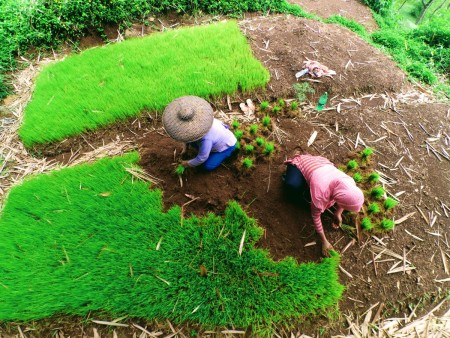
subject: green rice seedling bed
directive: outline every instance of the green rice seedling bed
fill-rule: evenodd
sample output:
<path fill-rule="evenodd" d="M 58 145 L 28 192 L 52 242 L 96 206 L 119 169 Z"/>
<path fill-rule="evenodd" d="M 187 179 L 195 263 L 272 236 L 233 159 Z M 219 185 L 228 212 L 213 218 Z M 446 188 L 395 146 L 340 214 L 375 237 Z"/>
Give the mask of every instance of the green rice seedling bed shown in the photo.
<path fill-rule="evenodd" d="M 183 216 L 180 206 L 175 206 L 166 212 L 162 210 L 162 191 L 149 188 L 148 183 L 139 180 L 130 174 L 139 158 L 135 152 L 122 157 L 102 159 L 93 164 L 86 164 L 36 176 L 11 189 L 0 218 L 0 321 L 39 319 L 59 314 L 85 315 L 91 311 L 101 311 L 116 316 L 124 315 L 149 319 L 166 319 L 178 323 L 189 322 L 211 327 L 232 325 L 237 328 L 251 328 L 257 335 L 269 335 L 274 327 L 306 315 L 336 313 L 336 304 L 343 292 L 343 286 L 339 284 L 337 271 L 339 256 L 324 259 L 320 264 L 308 263 L 299 265 L 290 257 L 278 262 L 273 261 L 267 251 L 254 247 L 264 232 L 253 219 L 249 218 L 236 202 L 230 202 L 223 218 L 210 213 L 202 218 Z"/>
<path fill-rule="evenodd" d="M 240 31 L 235 21 L 228 21 L 215 24 L 179 29 L 162 33 L 156 33 L 144 38 L 136 38 L 108 46 L 91 49 L 66 58 L 43 69 L 36 81 L 36 86 L 31 100 L 25 110 L 23 124 L 18 133 L 26 146 L 55 141 L 106 125 L 118 120 L 137 115 L 143 110 L 160 111 L 172 100 L 183 95 L 195 95 L 207 98 L 224 94 L 232 94 L 239 89 L 246 91 L 264 86 L 269 80 L 269 73 L 253 55 L 246 39 Z"/>

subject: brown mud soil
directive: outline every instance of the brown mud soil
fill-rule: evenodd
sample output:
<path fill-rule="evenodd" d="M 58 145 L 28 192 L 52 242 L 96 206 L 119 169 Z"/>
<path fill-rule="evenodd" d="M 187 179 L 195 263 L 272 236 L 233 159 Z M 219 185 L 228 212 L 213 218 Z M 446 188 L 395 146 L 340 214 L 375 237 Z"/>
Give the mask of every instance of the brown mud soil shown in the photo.
<path fill-rule="evenodd" d="M 51 158 L 60 163 L 67 163 L 77 156 L 99 148 L 112 141 L 131 142 L 141 155 L 140 165 L 149 173 L 163 180 L 160 186 L 164 193 L 164 207 L 189 202 L 194 197 L 200 197 L 185 207 L 185 213 L 202 215 L 209 211 L 222 214 L 229 200 L 234 199 L 265 229 L 265 234 L 259 245 L 269 250 L 275 260 L 291 255 L 300 262 L 321 260 L 320 242 L 314 231 L 309 210 L 287 199 L 283 192 L 281 177 L 285 167 L 282 162 L 298 147 L 304 152 L 327 157 L 336 164 L 346 163 L 349 153 L 362 150 L 365 145 L 375 148 L 375 168 L 384 175 L 386 190 L 400 201 L 393 213 L 396 221 L 406 215 L 413 214 L 396 226 L 393 232 L 375 235 L 365 234 L 360 242 L 354 242 L 343 230 L 331 230 L 331 213 L 324 213 L 322 219 L 328 239 L 342 255 L 340 281 L 347 289 L 339 304 L 340 312 L 353 320 L 362 316 L 371 306 L 382 318 L 422 316 L 430 304 L 448 295 L 450 247 L 447 233 L 450 227 L 450 210 L 442 206 L 450 207 L 450 161 L 443 156 L 450 151 L 450 132 L 449 105 L 429 102 L 433 99 L 422 91 L 401 92 L 404 75 L 391 60 L 349 31 L 336 25 L 327 25 L 309 20 L 280 16 L 245 20 L 239 23 L 249 38 L 254 53 L 272 73 L 269 89 L 276 98 L 294 99 L 291 87 L 296 81 L 294 75 L 301 67 L 303 60 L 312 55 L 338 73 L 334 78 L 310 83 L 318 95 L 312 96 L 313 104 L 304 103 L 297 117 L 276 117 L 276 124 L 285 134 L 280 145 L 275 135 L 270 136 L 277 144 L 277 152 L 268 160 L 259 160 L 249 173 L 242 173 L 236 158 L 228 160 L 212 173 L 190 168 L 183 177 L 183 187 L 173 170 L 182 144 L 174 142 L 164 132 L 157 117 L 147 112 L 140 117 L 35 150 L 35 155 Z M 94 329 L 104 336 L 113 336 L 111 328 L 79 324 L 87 319 L 74 318 L 72 326 L 68 318 L 56 318 L 37 323 L 45 326 L 49 335 L 64 331 L 72 336 L 95 336 Z M 327 337 L 336 334 L 349 333 L 347 320 L 342 316 L 336 322 L 314 317 L 308 323 L 300 322 L 294 332 Z M 238 104 L 234 103 L 230 110 L 225 97 L 214 102 L 218 118 L 230 120 L 238 111 Z M 330 99 L 324 110 L 319 113 L 313 108 L 316 97 L 324 91 L 330 92 Z M 116 329 L 124 337 L 142 333 L 135 327 Z M 161 328 L 156 323 L 137 322 L 151 331 Z M 312 145 L 306 145 L 315 130 L 318 134 Z M 171 334 L 170 325 L 165 325 L 162 331 Z M 252 99 L 257 103 L 259 98 L 256 94 Z M 10 332 L 17 332 L 13 324 Z M 266 50 L 264 41 L 270 41 Z M 350 59 L 353 64 L 345 67 Z M 183 333 L 190 336 L 189 329 Z"/>

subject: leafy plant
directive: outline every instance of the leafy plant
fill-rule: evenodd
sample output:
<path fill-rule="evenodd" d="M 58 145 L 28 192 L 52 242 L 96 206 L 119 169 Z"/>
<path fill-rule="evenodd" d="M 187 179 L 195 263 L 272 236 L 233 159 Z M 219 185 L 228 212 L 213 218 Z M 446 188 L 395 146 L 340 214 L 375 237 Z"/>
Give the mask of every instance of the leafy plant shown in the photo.
<path fill-rule="evenodd" d="M 297 95 L 299 102 L 304 102 L 306 99 L 306 95 L 310 93 L 315 93 L 315 91 L 310 85 L 308 82 L 304 82 L 300 83 L 297 83 L 293 85 L 293 88 Z"/>
<path fill-rule="evenodd" d="M 365 230 L 369 230 L 373 229 L 374 226 L 373 225 L 370 218 L 366 217 L 362 219 L 361 224 L 361 228 Z"/>
<path fill-rule="evenodd" d="M 384 202 L 384 208 L 387 210 L 389 210 L 395 207 L 398 203 L 396 200 L 390 197 L 388 197 Z"/>
<path fill-rule="evenodd" d="M 233 119 L 232 125 L 231 125 L 233 129 L 237 129 L 241 126 L 240 125 L 239 121 L 235 119 L 234 121 Z"/>
<path fill-rule="evenodd" d="M 285 101 L 283 99 L 279 99 L 278 104 L 280 107 L 284 107 L 285 105 Z"/>
<path fill-rule="evenodd" d="M 381 187 L 376 187 L 372 189 L 370 193 L 372 197 L 376 198 L 377 199 L 381 198 L 385 193 L 384 189 Z"/>
<path fill-rule="evenodd" d="M 249 130 L 250 134 L 254 135 L 255 134 L 257 133 L 258 129 L 258 125 L 256 124 L 252 124 L 251 126 L 250 124 Z"/>
<path fill-rule="evenodd" d="M 370 204 L 367 209 L 369 213 L 374 214 L 376 214 L 380 212 L 380 208 L 378 203 L 374 202 Z"/>
<path fill-rule="evenodd" d="M 281 111 L 281 107 L 279 106 L 275 106 L 272 108 L 272 112 L 275 114 L 277 114 Z"/>
<path fill-rule="evenodd" d="M 235 145 L 235 150 L 239 151 L 241 148 L 241 144 L 238 140 Z"/>
<path fill-rule="evenodd" d="M 256 144 L 259 146 L 260 146 L 264 145 L 265 141 L 266 140 L 262 137 L 257 137 L 255 140 Z"/>
<path fill-rule="evenodd" d="M 254 146 L 250 144 L 247 144 L 245 147 L 245 152 L 248 153 L 253 153 L 254 149 Z"/>
<path fill-rule="evenodd" d="M 394 228 L 395 224 L 393 220 L 391 219 L 383 219 L 380 223 L 380 227 L 385 230 L 392 230 Z"/>
<path fill-rule="evenodd" d="M 182 165 L 181 164 L 177 166 L 175 170 L 175 173 L 178 175 L 183 175 L 185 171 L 186 168 Z"/>
<path fill-rule="evenodd" d="M 262 119 L 262 123 L 264 127 L 266 127 L 270 126 L 271 122 L 271 118 L 270 117 L 266 115 L 266 117 L 265 115 Z"/>
<path fill-rule="evenodd" d="M 360 155 L 363 160 L 367 160 L 374 152 L 373 148 L 367 147 L 361 152 L 361 154 Z"/>
<path fill-rule="evenodd" d="M 269 155 L 271 155 L 273 152 L 275 148 L 274 143 L 272 142 L 267 142 L 266 144 L 265 142 L 264 153 L 264 154 Z"/>
<path fill-rule="evenodd" d="M 378 182 L 380 178 L 380 175 L 376 172 L 372 172 L 368 177 L 368 181 L 372 183 Z"/>
<path fill-rule="evenodd" d="M 249 169 L 252 167 L 253 167 L 253 160 L 247 157 L 242 160 L 242 164 L 244 168 Z"/>
<path fill-rule="evenodd" d="M 352 170 L 358 168 L 358 163 L 354 160 L 350 160 L 349 162 L 348 160 L 347 167 L 348 170 Z"/>
<path fill-rule="evenodd" d="M 296 101 L 292 101 L 291 104 L 290 109 L 293 111 L 298 109 L 298 102 Z"/>
<path fill-rule="evenodd" d="M 355 181 L 357 183 L 361 182 L 362 178 L 362 177 L 361 173 L 357 172 L 353 175 L 354 182 Z"/>
<path fill-rule="evenodd" d="M 263 101 L 262 103 L 261 101 L 260 108 L 262 111 L 268 110 L 267 109 L 269 106 L 269 102 L 267 101 Z"/>
<path fill-rule="evenodd" d="M 244 132 L 245 131 L 240 130 L 235 130 L 234 134 L 238 141 L 241 140 L 242 136 L 243 138 Z"/>

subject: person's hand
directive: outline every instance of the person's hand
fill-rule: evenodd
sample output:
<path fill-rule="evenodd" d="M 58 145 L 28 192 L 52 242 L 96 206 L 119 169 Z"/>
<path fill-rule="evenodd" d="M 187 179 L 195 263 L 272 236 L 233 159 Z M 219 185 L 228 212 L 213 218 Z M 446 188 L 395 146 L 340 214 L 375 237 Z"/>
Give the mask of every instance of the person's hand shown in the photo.
<path fill-rule="evenodd" d="M 330 250 L 334 250 L 333 246 L 327 241 L 324 241 L 322 244 L 322 255 L 326 257 L 330 257 Z"/>
<path fill-rule="evenodd" d="M 183 166 L 186 168 L 189 167 L 188 162 L 189 161 L 182 161 L 181 164 Z"/>
<path fill-rule="evenodd" d="M 332 224 L 332 227 L 335 229 L 339 229 L 341 227 L 342 223 L 342 214 L 340 213 L 335 213 L 334 216 Z"/>

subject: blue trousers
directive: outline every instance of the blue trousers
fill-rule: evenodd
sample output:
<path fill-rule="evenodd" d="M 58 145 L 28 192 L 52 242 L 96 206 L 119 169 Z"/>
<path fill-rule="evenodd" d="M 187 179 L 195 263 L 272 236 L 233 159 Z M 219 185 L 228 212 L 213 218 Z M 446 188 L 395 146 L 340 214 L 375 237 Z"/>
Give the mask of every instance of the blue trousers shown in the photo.
<path fill-rule="evenodd" d="M 309 187 L 303 175 L 300 170 L 296 166 L 292 164 L 287 164 L 286 172 L 283 176 L 284 186 L 286 192 L 290 200 L 298 200 L 302 203 L 309 203 L 311 200 Z"/>
<path fill-rule="evenodd" d="M 211 152 L 208 159 L 205 161 L 203 165 L 206 171 L 211 171 L 215 169 L 227 158 L 232 154 L 235 148 L 235 144 L 224 151 L 220 152 Z"/>

